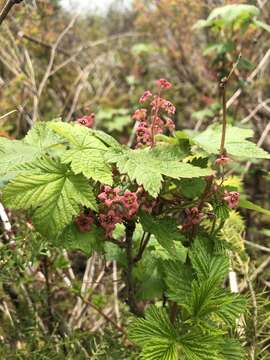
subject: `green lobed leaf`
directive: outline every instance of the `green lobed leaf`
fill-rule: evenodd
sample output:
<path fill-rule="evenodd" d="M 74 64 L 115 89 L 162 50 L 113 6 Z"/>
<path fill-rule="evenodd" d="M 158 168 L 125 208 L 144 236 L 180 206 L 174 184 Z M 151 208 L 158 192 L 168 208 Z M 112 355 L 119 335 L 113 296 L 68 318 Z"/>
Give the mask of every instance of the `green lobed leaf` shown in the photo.
<path fill-rule="evenodd" d="M 87 177 L 105 184 L 112 185 L 112 172 L 111 168 L 107 163 L 104 156 L 108 149 L 108 147 L 101 137 L 100 133 L 95 134 L 95 132 L 83 126 L 77 124 L 73 125 L 67 123 L 57 122 L 51 122 L 50 126 L 56 133 L 68 141 L 71 147 L 61 155 L 61 161 L 65 164 L 70 164 L 72 169 L 75 174 L 81 173 Z"/>
<path fill-rule="evenodd" d="M 73 216 L 79 213 L 81 204 L 95 210 L 97 209 L 96 201 L 91 187 L 86 179 L 81 175 L 74 175 L 67 166 L 62 165 L 58 162 L 54 162 L 48 158 L 44 158 L 37 162 L 30 175 L 28 172 L 20 174 L 4 188 L 3 197 L 5 206 L 16 209 L 33 209 L 33 221 L 37 228 L 43 235 L 50 236 L 59 234 L 67 224 L 71 221 Z"/>
<path fill-rule="evenodd" d="M 210 14 L 206 20 L 202 19 L 196 22 L 196 24 L 192 27 L 195 29 L 201 29 L 206 27 L 210 27 L 217 24 L 220 24 L 220 20 L 222 25 L 230 25 L 240 20 L 252 21 L 254 17 L 259 15 L 260 11 L 257 7 L 253 5 L 243 4 L 230 4 L 215 8 Z"/>
<path fill-rule="evenodd" d="M 139 185 L 143 185 L 145 189 L 151 196 L 156 197 L 159 193 L 165 176 L 177 179 L 184 178 L 193 178 L 207 176 L 212 173 L 210 169 L 204 169 L 179 161 L 180 151 L 174 146 L 163 144 L 152 149 L 146 148 L 133 150 L 124 148 L 111 150 L 106 155 L 106 159 L 111 163 L 115 163 L 122 174 L 128 174 L 131 180 L 135 180 Z"/>
<path fill-rule="evenodd" d="M 165 263 L 164 269 L 165 273 L 165 281 L 168 288 L 167 293 L 169 299 L 177 303 L 177 304 L 185 306 L 190 301 L 191 291 L 192 290 L 191 285 L 193 278 L 192 268 L 190 266 L 170 261 Z"/>
<path fill-rule="evenodd" d="M 174 342 L 177 336 L 177 332 L 171 323 L 165 308 L 159 308 L 153 305 L 148 307 L 145 315 L 145 319 L 141 318 L 136 318 L 129 328 L 129 334 L 130 339 L 140 346 L 145 347 L 154 340 L 158 343 L 158 342 L 163 340 L 169 345 Z"/>
<path fill-rule="evenodd" d="M 140 213 L 140 220 L 144 231 L 154 235 L 157 240 L 163 248 L 167 250 L 170 255 L 174 258 L 179 260 L 184 263 L 186 258 L 187 253 L 187 249 L 182 245 L 181 240 L 183 240 L 183 236 L 180 233 L 177 227 L 175 220 L 170 218 L 166 218 L 158 219 L 146 213 Z"/>
<path fill-rule="evenodd" d="M 219 360 L 222 358 L 220 352 L 223 348 L 224 341 L 221 336 L 217 336 L 207 335 L 197 331 L 188 329 L 184 334 L 180 334 L 170 320 L 166 308 L 160 308 L 152 305 L 147 309 L 145 319 L 141 318 L 134 320 L 129 329 L 129 338 L 143 348 L 141 356 L 145 360 L 156 360 L 160 359 L 167 360 L 176 360 L 180 359 L 187 360 Z"/>
<path fill-rule="evenodd" d="M 246 302 L 243 297 L 229 293 L 225 290 L 221 288 L 222 283 L 229 270 L 229 261 L 225 255 L 215 255 L 205 243 L 206 239 L 196 239 L 189 254 L 192 266 L 176 264 L 172 262 L 168 262 L 164 268 L 165 274 L 165 281 L 168 287 L 168 296 L 170 300 L 174 301 L 186 309 L 190 316 L 198 321 L 203 322 L 207 321 L 213 314 L 229 325 L 233 325 L 236 319 L 245 309 Z"/>
<path fill-rule="evenodd" d="M 26 144 L 19 140 L 11 140 L 4 138 L 0 138 L 0 174 L 5 175 L 8 173 L 16 171 L 16 166 L 20 164 L 24 164 L 33 161 L 39 154 L 38 149 L 33 146 Z"/>
<path fill-rule="evenodd" d="M 201 196 L 204 190 L 206 185 L 206 181 L 204 179 L 198 178 L 193 178 L 191 179 L 181 179 L 177 184 L 180 188 L 181 193 L 187 198 L 189 199 L 193 199 L 197 197 Z"/>
<path fill-rule="evenodd" d="M 225 146 L 227 152 L 231 155 L 240 158 L 245 158 L 254 159 L 252 158 L 270 159 L 270 154 L 257 146 L 257 145 L 246 139 L 253 137 L 253 131 L 249 129 L 245 129 L 227 125 L 226 137 Z M 206 151 L 213 154 L 219 154 L 220 145 L 221 137 L 221 125 L 214 124 L 210 126 L 203 132 L 193 138 L 196 143 Z"/>
<path fill-rule="evenodd" d="M 177 349 L 177 345 L 173 342 L 167 342 L 169 341 L 162 339 L 157 340 L 159 341 L 154 341 L 150 342 L 145 346 L 141 355 L 142 360 L 178 360 Z"/>
<path fill-rule="evenodd" d="M 23 140 L 24 143 L 33 146 L 38 149 L 39 149 L 41 153 L 44 153 L 44 151 L 47 151 L 54 146 L 55 146 L 61 142 L 59 136 L 52 131 L 48 126 L 49 123 L 43 122 L 37 122 L 27 134 Z"/>
<path fill-rule="evenodd" d="M 245 357 L 245 353 L 241 345 L 237 340 L 229 338 L 226 338 L 222 347 L 221 354 L 222 356 L 222 360 L 243 360 L 247 357 Z"/>
<path fill-rule="evenodd" d="M 206 335 L 199 332 L 194 331 L 190 331 L 190 332 L 182 336 L 180 340 L 182 347 L 182 352 L 184 360 L 220 360 L 219 352 L 223 341 L 221 337 Z"/>
<path fill-rule="evenodd" d="M 251 18 L 259 15 L 260 11 L 256 6 L 244 4 L 229 4 L 231 5 L 226 5 L 221 7 L 215 8 L 210 14 L 207 20 L 211 21 L 215 19 L 220 18 L 224 19 L 227 23 L 232 22 L 236 20 L 240 17 L 246 17 Z"/>
<path fill-rule="evenodd" d="M 227 257 L 223 255 L 217 255 L 212 252 L 206 244 L 207 239 L 203 239 L 197 238 L 189 252 L 189 257 L 191 261 L 193 267 L 197 274 L 198 280 L 206 280 L 210 278 L 214 280 L 215 284 L 220 284 L 225 278 L 229 271 L 229 261 Z"/>
<path fill-rule="evenodd" d="M 103 230 L 93 225 L 92 230 L 88 232 L 80 232 L 75 223 L 67 226 L 57 239 L 54 242 L 55 245 L 68 250 L 80 250 L 89 256 L 92 254 L 92 251 L 97 249 L 102 250 L 102 248 L 104 237 Z"/>
<path fill-rule="evenodd" d="M 22 140 L 11 140 L 6 138 L 0 137 L 0 175 L 8 175 L 9 178 L 11 178 L 20 171 L 20 169 L 23 165 L 27 164 L 27 165 L 42 155 L 46 154 L 53 146 L 59 144 L 59 139 L 51 130 L 47 128 L 46 123 L 42 123 L 38 122 L 34 126 L 28 133 L 26 137 Z"/>

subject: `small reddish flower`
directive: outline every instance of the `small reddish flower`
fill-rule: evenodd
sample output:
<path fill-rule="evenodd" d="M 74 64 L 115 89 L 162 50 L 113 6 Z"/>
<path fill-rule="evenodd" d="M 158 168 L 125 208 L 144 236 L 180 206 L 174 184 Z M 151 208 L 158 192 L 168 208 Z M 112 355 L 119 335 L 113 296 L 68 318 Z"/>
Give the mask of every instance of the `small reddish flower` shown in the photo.
<path fill-rule="evenodd" d="M 157 95 L 155 95 L 151 103 L 150 104 L 153 109 L 156 110 L 162 107 L 162 106 L 166 101 L 166 100 Z"/>
<path fill-rule="evenodd" d="M 137 203 L 137 197 L 136 193 L 134 193 L 128 190 L 125 190 L 125 192 L 123 196 L 121 196 L 121 200 L 122 200 L 126 208 L 130 208 L 130 206 L 131 206 L 135 203 Z"/>
<path fill-rule="evenodd" d="M 120 190 L 118 187 L 114 188 L 112 188 L 109 186 L 104 186 L 103 191 L 98 195 L 98 199 L 102 201 L 108 207 L 110 207 L 118 198 L 118 197 Z"/>
<path fill-rule="evenodd" d="M 113 210 L 111 210 L 107 212 L 109 213 L 104 214 L 100 214 L 99 217 L 100 225 L 104 228 L 105 232 L 105 234 L 107 237 L 111 237 L 112 235 L 112 233 L 115 228 L 116 224 L 120 222 L 120 220 L 121 220 Z"/>
<path fill-rule="evenodd" d="M 137 109 L 134 113 L 132 117 L 135 121 L 137 121 L 142 122 L 146 120 L 147 116 L 147 109 L 141 108 L 143 109 Z"/>
<path fill-rule="evenodd" d="M 85 116 L 81 118 L 80 117 L 77 121 L 77 123 L 87 127 L 90 128 L 92 128 L 94 124 L 95 118 L 95 113 L 91 113 L 89 116 Z"/>
<path fill-rule="evenodd" d="M 239 192 L 234 191 L 228 192 L 230 191 L 225 190 L 224 195 L 224 199 L 227 203 L 229 208 L 233 209 L 237 207 L 239 203 L 240 197 L 240 196 Z"/>
<path fill-rule="evenodd" d="M 158 134 L 163 133 L 164 127 L 164 121 L 159 117 L 157 115 L 153 121 L 153 128 L 154 134 Z"/>
<path fill-rule="evenodd" d="M 175 106 L 170 102 L 168 101 L 164 101 L 162 104 L 162 108 L 169 114 L 174 114 L 176 110 Z"/>
<path fill-rule="evenodd" d="M 81 232 L 89 232 L 91 229 L 94 222 L 94 220 L 91 214 L 89 214 L 81 213 L 74 221 L 77 226 Z"/>
<path fill-rule="evenodd" d="M 145 103 L 143 102 L 147 101 L 148 98 L 152 96 L 152 93 L 148 90 L 146 90 L 140 98 L 139 101 L 141 103 Z"/>
<path fill-rule="evenodd" d="M 151 130 L 146 123 L 142 122 L 141 122 L 136 129 L 137 143 L 138 146 L 145 145 L 150 145 L 151 143 Z"/>
<path fill-rule="evenodd" d="M 102 226 L 109 228 L 114 228 L 115 224 L 119 221 L 119 217 L 117 215 L 115 211 L 111 210 L 107 212 L 109 213 L 104 214 L 100 214 L 99 217 L 100 222 Z"/>
<path fill-rule="evenodd" d="M 139 206 L 139 205 L 136 193 L 134 193 L 128 190 L 126 190 L 124 194 L 121 198 L 121 200 L 123 204 L 127 211 L 126 217 L 129 219 L 137 213 Z"/>
<path fill-rule="evenodd" d="M 156 84 L 157 86 L 165 89 L 168 89 L 172 87 L 172 84 L 165 79 L 162 78 L 158 80 L 157 79 Z"/>
<path fill-rule="evenodd" d="M 215 160 L 216 165 L 221 166 L 223 166 L 230 162 L 231 160 L 230 158 L 224 155 L 221 155 L 220 157 Z"/>
<path fill-rule="evenodd" d="M 201 213 L 197 207 L 194 207 L 190 209 L 186 209 L 186 213 L 187 217 L 186 221 L 186 225 L 195 225 L 199 223 L 203 217 L 203 213 Z"/>
<path fill-rule="evenodd" d="M 139 207 L 143 210 L 148 213 L 152 213 L 153 208 L 157 205 L 157 200 L 149 197 L 147 193 L 143 189 L 143 193 L 141 194 L 140 201 L 141 206 Z"/>

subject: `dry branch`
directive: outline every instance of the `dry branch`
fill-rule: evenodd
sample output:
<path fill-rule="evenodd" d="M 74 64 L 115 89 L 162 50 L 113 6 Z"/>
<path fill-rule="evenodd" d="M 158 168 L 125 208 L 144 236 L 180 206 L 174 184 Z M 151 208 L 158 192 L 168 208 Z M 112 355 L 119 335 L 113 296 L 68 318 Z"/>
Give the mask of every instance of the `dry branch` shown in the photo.
<path fill-rule="evenodd" d="M 7 0 L 4 5 L 0 13 L 0 26 L 2 23 L 8 15 L 13 6 L 22 2 L 24 0 Z"/>

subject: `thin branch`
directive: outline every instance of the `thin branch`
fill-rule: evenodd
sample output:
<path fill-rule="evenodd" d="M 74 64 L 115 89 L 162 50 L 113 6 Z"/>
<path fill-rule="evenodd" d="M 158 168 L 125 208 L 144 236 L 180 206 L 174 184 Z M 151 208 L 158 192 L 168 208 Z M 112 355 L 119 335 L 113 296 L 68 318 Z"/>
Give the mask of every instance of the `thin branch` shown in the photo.
<path fill-rule="evenodd" d="M 16 109 L 12 110 L 5 114 L 1 116 L 0 115 L 0 120 L 2 120 L 12 114 L 18 111 L 19 110 Z"/>
<path fill-rule="evenodd" d="M 222 113 L 223 117 L 222 126 L 222 132 L 220 148 L 220 154 L 223 155 L 226 153 L 225 144 L 226 131 L 227 123 L 227 113 L 226 94 L 226 88 L 227 84 L 235 70 L 238 64 L 241 57 L 241 53 L 237 60 L 233 65 L 231 70 L 228 76 L 221 79 L 219 86 L 221 90 L 222 98 Z"/>
<path fill-rule="evenodd" d="M 133 261 L 135 263 L 136 263 L 141 260 L 143 254 L 150 240 L 151 236 L 151 235 L 149 232 L 146 236 L 146 237 L 143 236 L 138 252 Z"/>
<path fill-rule="evenodd" d="M 265 252 L 270 253 L 270 248 L 254 243 L 247 240 L 244 240 L 245 243 L 250 246 L 258 249 Z"/>
<path fill-rule="evenodd" d="M 64 37 L 74 25 L 77 19 L 77 16 L 74 16 L 70 22 L 67 26 L 58 37 L 56 41 L 52 46 L 51 51 L 49 62 L 47 68 L 38 88 L 37 93 L 37 95 L 38 103 L 48 80 L 52 74 L 52 71 L 58 47 Z M 38 115 L 38 105 L 37 103 L 37 108 L 33 115 L 33 121 L 35 121 Z"/>
<path fill-rule="evenodd" d="M 241 120 L 241 124 L 244 124 L 248 122 L 252 117 L 256 115 L 256 114 L 260 109 L 265 107 L 266 104 L 267 106 L 270 102 L 270 99 L 269 98 L 264 101 L 260 103 L 256 106 L 254 110 L 250 111 L 249 115 L 248 115 L 243 119 Z"/>
<path fill-rule="evenodd" d="M 269 121 L 261 135 L 259 141 L 257 142 L 257 146 L 260 147 L 261 147 L 263 143 L 267 137 L 269 132 L 270 132 L 270 121 Z M 246 165 L 244 170 L 242 174 L 242 179 L 244 176 L 248 171 L 251 165 L 251 161 L 248 161 Z M 268 112 L 270 115 L 270 109 L 265 103 L 263 106 Z"/>
<path fill-rule="evenodd" d="M 24 33 L 23 31 L 18 31 L 17 36 L 18 34 L 18 37 L 23 39 L 28 40 L 28 41 L 43 47 L 47 49 L 48 50 L 52 50 L 53 47 L 54 46 L 41 40 L 33 37 Z M 60 48 L 58 47 L 57 51 L 65 55 L 70 56 L 70 53 L 65 50 L 66 49 Z"/>
<path fill-rule="evenodd" d="M 249 279 L 251 280 L 249 281 L 255 281 L 259 275 L 263 273 L 266 268 L 270 265 L 270 256 L 268 256 L 264 262 L 252 273 Z M 248 285 L 247 281 L 246 280 L 239 286 L 240 292 L 246 291 L 245 290 L 247 289 Z"/>
<path fill-rule="evenodd" d="M 24 0 L 7 0 L 2 9 L 1 8 L 0 17 L 0 26 L 2 23 L 8 15 L 14 5 L 21 3 Z"/>
<path fill-rule="evenodd" d="M 270 58 L 270 49 L 268 49 L 268 50 L 258 65 L 254 70 L 248 77 L 246 81 L 247 83 L 251 83 L 255 78 L 260 71 L 266 66 Z M 242 89 L 238 89 L 226 103 L 226 108 L 228 109 L 237 99 L 242 93 L 243 91 Z"/>
<path fill-rule="evenodd" d="M 93 304 L 88 300 L 81 297 L 82 301 L 89 306 L 99 313 L 106 321 L 110 323 L 120 332 L 126 335 L 126 333 L 124 329 L 121 325 L 119 325 L 112 319 L 108 316 L 101 310 L 96 306 Z"/>
<path fill-rule="evenodd" d="M 127 302 L 129 306 L 131 312 L 136 315 L 142 315 L 140 310 L 138 308 L 135 299 L 135 292 L 133 274 L 133 266 L 134 264 L 132 251 L 133 243 L 133 236 L 135 228 L 135 224 L 132 222 L 130 222 L 126 224 L 126 249 L 127 265 L 126 274 L 127 296 Z"/>
<path fill-rule="evenodd" d="M 118 286 L 117 281 L 118 283 L 117 276 L 117 262 L 115 261 L 113 261 L 113 270 L 112 274 L 113 282 L 114 302 L 114 309 L 117 322 L 118 325 L 120 325 L 120 314 L 118 296 Z"/>

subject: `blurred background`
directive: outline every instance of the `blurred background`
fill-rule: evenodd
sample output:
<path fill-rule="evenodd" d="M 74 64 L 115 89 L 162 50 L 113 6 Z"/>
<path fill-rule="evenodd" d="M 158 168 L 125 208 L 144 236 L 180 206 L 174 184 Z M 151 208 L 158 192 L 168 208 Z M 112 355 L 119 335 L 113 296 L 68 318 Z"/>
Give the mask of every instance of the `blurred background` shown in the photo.
<path fill-rule="evenodd" d="M 177 109 L 175 119 L 177 129 L 202 130 L 219 119 L 220 107 L 219 80 L 230 72 L 234 62 L 242 55 L 237 68 L 229 83 L 227 93 L 228 99 L 240 88 L 241 94 L 229 108 L 228 121 L 233 124 L 254 129 L 254 142 L 270 152 L 270 73 L 269 69 L 270 53 L 270 1 L 264 0 L 238 1 L 204 0 L 49 0 L 27 0 L 14 7 L 0 29 L 0 135 L 9 138 L 22 138 L 36 121 L 47 121 L 58 118 L 71 122 L 92 112 L 96 113 L 95 127 L 106 131 L 117 138 L 121 143 L 127 143 L 133 128 L 132 114 L 138 106 L 138 99 L 146 89 L 153 89 L 156 78 L 167 78 L 174 86 L 168 92 L 168 99 L 174 103 Z M 78 303 L 63 290 L 56 269 L 60 266 L 68 272 L 67 258 L 54 249 L 50 249 L 53 254 L 50 265 L 53 291 L 53 302 L 60 318 L 74 314 L 69 324 L 74 331 L 70 336 L 61 340 L 70 359 L 137 359 L 136 354 L 123 344 L 123 339 L 107 326 L 106 317 Z M 246 225 L 246 231 L 241 238 L 265 247 L 270 247 L 269 191 L 270 187 L 269 161 L 237 164 L 231 171 L 236 182 L 241 183 L 249 199 L 267 210 L 258 212 L 243 212 L 237 224 L 241 232 Z M 40 317 L 46 316 L 42 313 L 42 295 L 46 288 L 39 262 L 46 245 L 29 233 L 29 225 L 18 215 L 15 226 L 25 231 L 20 240 L 23 257 L 14 259 L 13 255 L 2 254 L 2 279 L 18 281 L 19 292 L 30 291 L 30 304 L 41 310 Z M 50 341 L 38 330 L 31 306 L 26 306 L 16 329 L 5 319 L 0 326 L 0 337 L 3 341 L 1 359 L 63 359 L 66 353 L 56 352 L 60 341 L 56 334 Z M 86 256 L 78 252 L 70 252 L 70 259 L 80 287 L 86 266 L 96 284 L 91 290 L 91 298 L 105 314 L 112 316 L 119 323 L 125 316 L 127 308 L 120 309 L 114 304 L 113 290 L 113 280 L 117 274 L 113 260 L 104 259 L 94 254 L 89 262 Z M 252 21 L 244 14 L 240 13 L 231 18 L 224 16 L 219 22 L 204 24 L 213 9 L 225 4 L 254 4 L 259 10 L 258 21 Z M 246 246 L 255 269 L 266 261 L 270 264 L 269 255 L 260 248 Z M 270 281 L 270 266 L 264 266 L 257 279 L 257 291 L 269 293 Z M 23 277 L 12 273 L 14 268 L 29 260 L 30 254 L 36 270 L 32 277 Z M 27 333 L 21 335 L 22 329 L 27 329 Z M 121 298 L 121 283 L 118 289 Z M 1 8 L 5 1 L 0 0 Z"/>

